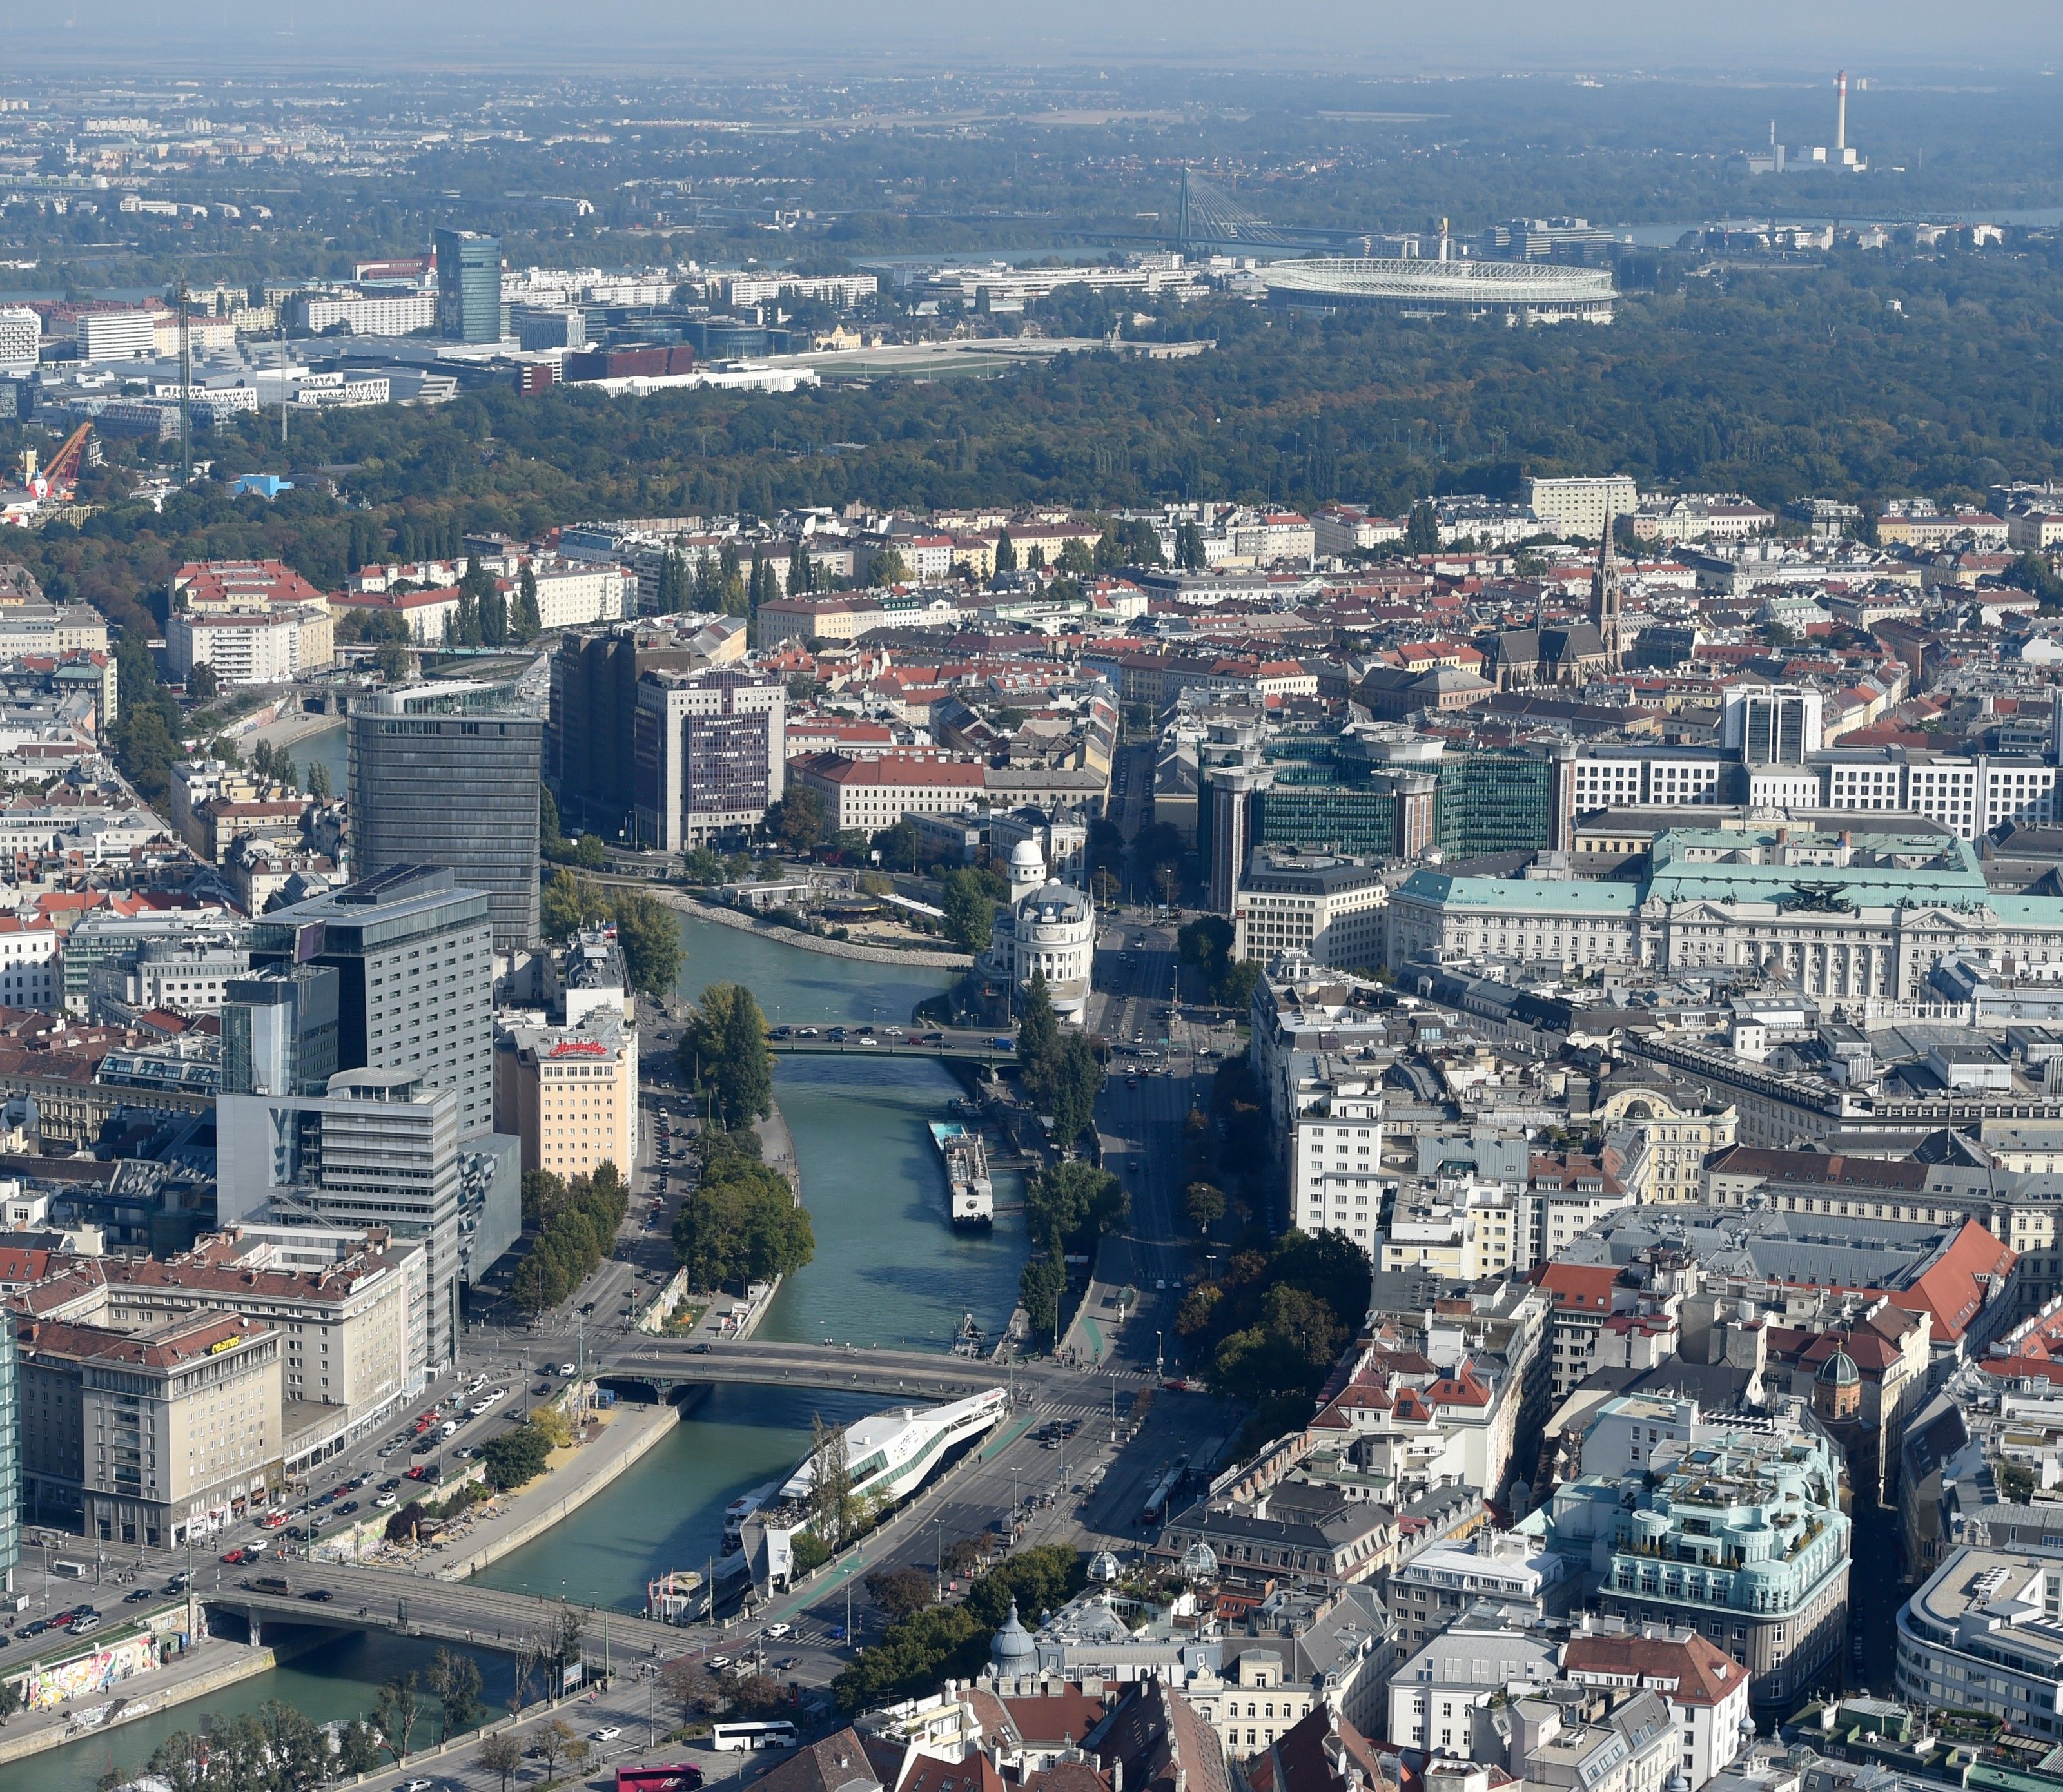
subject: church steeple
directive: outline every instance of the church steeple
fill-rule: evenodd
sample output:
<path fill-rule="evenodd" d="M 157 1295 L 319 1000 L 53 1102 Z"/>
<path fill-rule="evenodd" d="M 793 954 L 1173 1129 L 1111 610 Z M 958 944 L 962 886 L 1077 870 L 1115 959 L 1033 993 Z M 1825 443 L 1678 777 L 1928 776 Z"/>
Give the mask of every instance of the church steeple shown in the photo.
<path fill-rule="evenodd" d="M 1622 670 L 1619 572 L 1614 536 L 1615 518 L 1608 508 L 1605 516 L 1598 561 L 1591 585 L 1590 619 L 1596 628 L 1611 672 Z"/>

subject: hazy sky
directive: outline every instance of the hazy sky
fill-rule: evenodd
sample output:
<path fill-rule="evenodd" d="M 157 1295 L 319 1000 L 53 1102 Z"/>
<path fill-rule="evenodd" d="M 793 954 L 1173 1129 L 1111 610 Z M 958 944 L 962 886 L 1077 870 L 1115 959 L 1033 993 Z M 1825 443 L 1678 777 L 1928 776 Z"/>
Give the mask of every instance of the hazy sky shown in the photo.
<path fill-rule="evenodd" d="M 726 72 L 901 66 L 1095 65 L 1100 58 L 1321 71 L 1496 72 L 1530 66 L 1758 75 L 1838 64 L 1908 79 L 1936 72 L 1945 80 L 1981 69 L 1994 77 L 2037 76 L 2048 65 L 2063 69 L 2063 0 L 1975 0 L 1948 9 L 1930 0 L 274 0 L 264 6 L 202 0 L 6 0 L 10 56 L 78 67 L 205 63 L 219 70 L 335 65 L 404 78 L 412 63 L 522 62 L 541 74 L 556 65 L 663 75 L 720 61 Z"/>

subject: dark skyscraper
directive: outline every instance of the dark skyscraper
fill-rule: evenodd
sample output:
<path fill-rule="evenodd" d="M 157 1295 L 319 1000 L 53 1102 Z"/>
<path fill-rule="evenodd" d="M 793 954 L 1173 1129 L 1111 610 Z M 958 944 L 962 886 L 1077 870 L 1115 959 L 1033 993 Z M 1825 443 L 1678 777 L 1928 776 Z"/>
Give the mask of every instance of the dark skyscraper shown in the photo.
<path fill-rule="evenodd" d="M 501 340 L 501 245 L 499 238 L 442 227 L 435 232 L 434 244 L 438 278 L 437 316 L 439 332 L 445 340 L 473 344 L 491 344 Z"/>
<path fill-rule="evenodd" d="M 494 950 L 505 954 L 533 944 L 539 934 L 540 771 L 544 721 L 519 706 L 511 686 L 449 681 L 386 692 L 354 705 L 348 723 L 353 871 L 365 880 L 403 865 L 447 866 L 461 886 L 486 891 L 490 897 Z"/>

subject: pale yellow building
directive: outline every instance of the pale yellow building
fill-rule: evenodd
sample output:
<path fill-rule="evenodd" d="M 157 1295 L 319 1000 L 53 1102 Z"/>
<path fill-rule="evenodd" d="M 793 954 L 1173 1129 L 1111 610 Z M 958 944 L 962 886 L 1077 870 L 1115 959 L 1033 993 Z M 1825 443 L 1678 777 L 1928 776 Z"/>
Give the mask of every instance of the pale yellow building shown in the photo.
<path fill-rule="evenodd" d="M 1597 1111 L 1608 1135 L 1620 1128 L 1633 1131 L 1637 1139 L 1619 1172 L 1637 1202 L 1697 1203 L 1706 1200 L 1705 1164 L 1711 1154 L 1735 1144 L 1738 1138 L 1738 1113 L 1733 1107 L 1713 1113 L 1686 1113 L 1656 1091 L 1642 1089 L 1617 1091 Z"/>
<path fill-rule="evenodd" d="M 544 1169 L 565 1179 L 589 1175 L 605 1161 L 627 1177 L 635 1161 L 637 1087 L 634 1036 L 613 1010 L 600 1006 L 569 1027 L 517 1027 L 503 1031 L 496 1042 L 496 1129 L 520 1138 L 522 1170 Z"/>

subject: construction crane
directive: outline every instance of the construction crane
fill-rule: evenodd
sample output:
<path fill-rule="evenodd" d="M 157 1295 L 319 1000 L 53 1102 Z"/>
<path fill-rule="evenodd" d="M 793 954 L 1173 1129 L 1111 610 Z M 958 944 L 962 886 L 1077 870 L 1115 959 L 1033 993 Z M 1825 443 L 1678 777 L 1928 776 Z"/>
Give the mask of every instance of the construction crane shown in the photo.
<path fill-rule="evenodd" d="M 55 495 L 62 500 L 70 498 L 84 457 L 86 446 L 93 425 L 88 421 L 80 423 L 46 464 L 38 471 L 33 448 L 24 452 L 24 484 L 40 500 Z"/>

